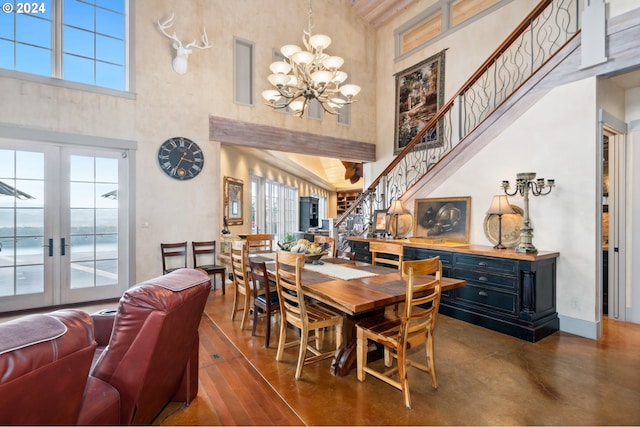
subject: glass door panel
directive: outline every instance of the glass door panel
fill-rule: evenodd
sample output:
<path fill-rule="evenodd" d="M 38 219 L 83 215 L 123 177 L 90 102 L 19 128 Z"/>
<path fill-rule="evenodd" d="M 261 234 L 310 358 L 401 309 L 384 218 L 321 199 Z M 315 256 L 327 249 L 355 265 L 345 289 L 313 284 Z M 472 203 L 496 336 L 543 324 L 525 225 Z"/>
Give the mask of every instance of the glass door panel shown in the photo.
<path fill-rule="evenodd" d="M 98 156 L 75 151 L 69 154 L 69 167 L 68 222 L 63 229 L 68 229 L 68 250 L 68 264 L 64 264 L 68 271 L 69 278 L 65 300 L 71 302 L 88 294 L 106 296 L 120 292 L 119 283 L 124 283 L 120 279 L 120 222 L 121 212 L 118 196 L 122 156 L 115 157 L 120 153 L 102 153 Z"/>
<path fill-rule="evenodd" d="M 52 304 L 51 275 L 52 265 L 48 258 L 49 230 L 45 220 L 49 208 L 45 198 L 45 160 L 51 157 L 51 150 L 31 151 L 6 146 L 0 148 L 0 310 L 4 311 L 21 309 L 36 304 Z"/>

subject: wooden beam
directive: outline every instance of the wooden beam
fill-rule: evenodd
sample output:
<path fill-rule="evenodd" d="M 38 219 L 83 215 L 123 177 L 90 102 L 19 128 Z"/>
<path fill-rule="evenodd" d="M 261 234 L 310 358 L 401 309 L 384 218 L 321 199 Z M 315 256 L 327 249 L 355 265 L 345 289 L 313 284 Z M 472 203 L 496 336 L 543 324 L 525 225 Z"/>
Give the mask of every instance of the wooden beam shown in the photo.
<path fill-rule="evenodd" d="M 371 162 L 376 161 L 376 144 L 338 138 L 258 124 L 239 121 L 220 117 L 210 116 L 209 121 L 210 126 L 209 137 L 210 141 L 218 141 L 224 144 L 287 152 L 361 162 Z"/>

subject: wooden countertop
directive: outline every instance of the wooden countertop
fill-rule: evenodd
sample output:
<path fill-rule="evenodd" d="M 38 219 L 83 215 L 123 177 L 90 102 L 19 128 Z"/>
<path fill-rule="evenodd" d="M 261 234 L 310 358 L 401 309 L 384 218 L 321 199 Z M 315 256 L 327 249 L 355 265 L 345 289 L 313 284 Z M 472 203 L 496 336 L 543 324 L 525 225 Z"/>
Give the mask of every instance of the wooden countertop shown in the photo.
<path fill-rule="evenodd" d="M 491 246 L 483 245 L 466 244 L 453 242 L 440 242 L 436 239 L 420 238 L 413 237 L 402 239 L 383 239 L 356 237 L 348 237 L 348 240 L 366 242 L 377 241 L 381 242 L 394 243 L 406 246 L 436 250 L 471 254 L 495 257 L 531 261 L 537 261 L 546 259 L 559 257 L 559 252 L 547 251 L 539 251 L 535 253 L 528 254 L 515 252 L 513 248 L 502 250 L 495 249 Z"/>

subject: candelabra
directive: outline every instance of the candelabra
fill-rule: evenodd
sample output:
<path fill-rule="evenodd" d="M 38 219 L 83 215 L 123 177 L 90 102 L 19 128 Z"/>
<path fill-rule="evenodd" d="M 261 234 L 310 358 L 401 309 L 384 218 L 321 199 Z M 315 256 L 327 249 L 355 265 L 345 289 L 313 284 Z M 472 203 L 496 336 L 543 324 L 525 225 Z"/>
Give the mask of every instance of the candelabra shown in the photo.
<path fill-rule="evenodd" d="M 516 188 L 512 193 L 509 192 L 510 186 L 509 181 L 503 180 L 501 185 L 506 195 L 513 196 L 519 193 L 523 197 L 524 203 L 523 214 L 524 212 L 523 225 L 521 228 L 520 241 L 519 245 L 515 249 L 516 252 L 525 253 L 534 253 L 538 251 L 532 243 L 533 233 L 533 229 L 530 224 L 529 209 L 529 192 L 534 196 L 548 195 L 555 185 L 555 180 L 551 179 L 545 180 L 542 178 L 535 179 L 537 173 L 517 173 Z"/>

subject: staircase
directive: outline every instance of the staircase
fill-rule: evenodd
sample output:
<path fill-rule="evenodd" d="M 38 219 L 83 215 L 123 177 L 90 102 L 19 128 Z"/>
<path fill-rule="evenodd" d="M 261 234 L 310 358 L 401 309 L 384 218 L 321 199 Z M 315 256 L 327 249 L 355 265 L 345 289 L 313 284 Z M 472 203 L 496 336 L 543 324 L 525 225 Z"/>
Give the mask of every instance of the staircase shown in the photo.
<path fill-rule="evenodd" d="M 579 0 L 543 0 L 536 7 L 465 83 L 444 106 L 439 109 L 423 128 L 347 210 L 336 220 L 335 225 L 340 246 L 345 247 L 349 236 L 372 235 L 372 218 L 374 210 L 387 208 L 393 200 L 411 197 L 418 192 L 425 194 L 446 180 L 449 168 L 459 167 L 489 143 L 515 119 L 524 112 L 549 90 L 534 90 L 547 76 L 569 57 L 578 53 L 580 44 Z"/>

